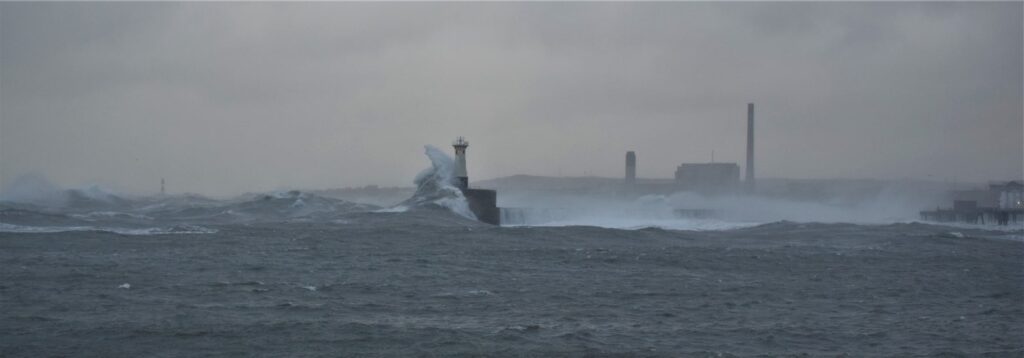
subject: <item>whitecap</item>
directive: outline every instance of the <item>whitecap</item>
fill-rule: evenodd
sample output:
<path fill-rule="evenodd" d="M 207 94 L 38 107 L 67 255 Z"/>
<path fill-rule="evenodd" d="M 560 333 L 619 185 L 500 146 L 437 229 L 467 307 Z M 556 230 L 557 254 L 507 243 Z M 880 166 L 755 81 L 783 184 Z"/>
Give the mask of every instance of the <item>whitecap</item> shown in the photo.
<path fill-rule="evenodd" d="M 373 211 L 373 212 L 378 213 L 401 213 L 406 212 L 409 210 L 409 206 L 399 205 L 393 207 L 381 209 Z"/>

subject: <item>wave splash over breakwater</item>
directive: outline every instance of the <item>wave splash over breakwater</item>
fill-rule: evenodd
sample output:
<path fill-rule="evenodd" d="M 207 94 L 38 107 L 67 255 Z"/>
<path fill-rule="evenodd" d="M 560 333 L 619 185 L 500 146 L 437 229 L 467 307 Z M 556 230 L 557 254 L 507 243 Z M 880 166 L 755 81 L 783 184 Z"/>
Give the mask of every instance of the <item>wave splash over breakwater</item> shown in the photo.
<path fill-rule="evenodd" d="M 212 199 L 193 194 L 140 197 L 124 196 L 94 186 L 83 189 L 61 189 L 40 177 L 27 177 L 7 188 L 0 196 L 0 232 L 28 234 L 37 233 L 104 232 L 126 235 L 209 234 L 219 232 L 215 227 L 226 225 L 273 225 L 277 223 L 296 222 L 345 224 L 375 212 L 411 212 L 407 215 L 389 216 L 385 221 L 411 219 L 433 221 L 441 225 L 452 221 L 444 217 L 476 220 L 463 193 L 456 185 L 453 159 L 437 148 L 427 145 L 424 151 L 431 164 L 414 178 L 416 189 L 413 195 L 393 207 L 383 209 L 378 206 L 349 201 L 331 196 L 295 190 L 266 193 L 247 194 L 231 199 Z"/>
<path fill-rule="evenodd" d="M 420 172 L 415 178 L 416 190 L 413 196 L 393 208 L 383 210 L 386 211 L 404 211 L 414 207 L 435 206 L 446 208 L 456 214 L 469 219 L 476 220 L 476 216 L 470 209 L 467 201 L 461 190 L 456 187 L 455 164 L 452 158 L 435 146 L 425 145 L 425 153 L 431 162 L 431 166 Z"/>

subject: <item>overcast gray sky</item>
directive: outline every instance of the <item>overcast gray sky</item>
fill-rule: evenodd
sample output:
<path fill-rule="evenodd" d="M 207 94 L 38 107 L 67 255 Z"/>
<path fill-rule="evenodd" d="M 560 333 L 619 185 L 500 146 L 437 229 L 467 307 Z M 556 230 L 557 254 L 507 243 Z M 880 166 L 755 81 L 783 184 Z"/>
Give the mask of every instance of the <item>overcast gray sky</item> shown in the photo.
<path fill-rule="evenodd" d="M 637 150 L 640 177 L 669 178 L 681 162 L 722 161 L 744 163 L 746 102 L 757 102 L 757 174 L 761 177 L 826 178 L 904 178 L 971 181 L 1019 178 L 1024 170 L 1022 2 L 997 3 L 137 3 L 0 3 L 0 185 L 26 173 L 37 173 L 64 187 L 98 184 L 130 192 L 155 192 L 165 176 L 170 190 L 220 195 L 284 188 L 322 188 L 367 185 L 410 185 L 414 175 L 427 165 L 422 146 L 429 143 L 449 150 L 454 136 L 467 136 L 471 180 L 518 174 L 622 176 L 625 151 Z"/>

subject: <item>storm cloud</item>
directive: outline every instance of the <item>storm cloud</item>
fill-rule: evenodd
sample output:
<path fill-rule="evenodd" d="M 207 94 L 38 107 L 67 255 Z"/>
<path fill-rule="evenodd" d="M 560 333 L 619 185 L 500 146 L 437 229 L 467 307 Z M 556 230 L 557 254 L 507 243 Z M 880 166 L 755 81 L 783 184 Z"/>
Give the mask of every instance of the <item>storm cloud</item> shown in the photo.
<path fill-rule="evenodd" d="M 131 192 L 156 192 L 163 176 L 172 191 L 224 195 L 282 188 L 323 188 L 367 185 L 410 185 L 415 174 L 427 165 L 422 145 L 446 146 L 457 135 L 467 136 L 471 180 L 516 174 L 621 176 L 625 150 L 638 152 L 640 177 L 670 178 L 677 164 L 710 160 L 743 163 L 746 102 L 757 103 L 757 170 L 760 177 L 917 179 L 971 181 L 1021 178 L 1024 167 L 1022 2 L 998 3 L 58 3 L 0 3 L 0 185 L 33 172 L 64 186 L 100 184 Z"/>

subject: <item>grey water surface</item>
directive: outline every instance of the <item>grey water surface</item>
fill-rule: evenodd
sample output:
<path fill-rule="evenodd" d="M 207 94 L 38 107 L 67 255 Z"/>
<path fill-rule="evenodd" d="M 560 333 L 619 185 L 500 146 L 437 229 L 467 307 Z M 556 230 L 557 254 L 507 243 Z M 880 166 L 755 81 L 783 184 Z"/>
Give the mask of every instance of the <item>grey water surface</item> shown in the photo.
<path fill-rule="evenodd" d="M 591 227 L 494 227 L 465 219 L 443 208 L 427 206 L 400 212 L 379 212 L 379 208 L 295 192 L 233 201 L 181 197 L 129 202 L 80 200 L 58 210 L 5 203 L 0 212 L 0 357 L 88 356 L 111 357 L 246 356 L 669 356 L 1024 356 L 1024 246 L 1019 233 L 954 228 L 916 223 L 869 225 L 778 222 L 730 230 L 692 231 L 651 228 L 626 230 Z"/>

